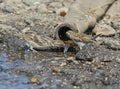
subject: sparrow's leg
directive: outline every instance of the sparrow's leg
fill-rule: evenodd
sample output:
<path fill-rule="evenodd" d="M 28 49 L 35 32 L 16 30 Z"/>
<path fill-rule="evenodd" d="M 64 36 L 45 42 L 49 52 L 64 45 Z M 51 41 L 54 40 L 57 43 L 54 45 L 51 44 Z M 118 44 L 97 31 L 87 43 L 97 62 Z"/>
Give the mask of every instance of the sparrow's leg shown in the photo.
<path fill-rule="evenodd" d="M 64 49 L 64 53 L 66 53 L 68 50 L 70 46 L 70 44 L 65 43 Z"/>
<path fill-rule="evenodd" d="M 78 42 L 77 44 L 80 49 L 82 49 L 85 44 L 82 42 Z"/>
<path fill-rule="evenodd" d="M 34 50 L 32 47 L 33 46 L 29 46 L 31 45 L 27 43 L 25 45 L 25 50 L 26 52 L 30 52 Z"/>
<path fill-rule="evenodd" d="M 85 43 L 78 41 L 77 41 L 73 39 L 72 39 L 75 44 L 81 49 L 82 49 L 82 48 L 85 44 Z"/>

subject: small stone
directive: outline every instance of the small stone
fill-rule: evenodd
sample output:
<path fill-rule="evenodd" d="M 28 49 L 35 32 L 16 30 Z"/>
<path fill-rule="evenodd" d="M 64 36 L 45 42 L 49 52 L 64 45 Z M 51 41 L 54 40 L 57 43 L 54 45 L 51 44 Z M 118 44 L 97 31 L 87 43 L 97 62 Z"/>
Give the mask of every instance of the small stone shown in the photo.
<path fill-rule="evenodd" d="M 60 73 L 60 69 L 56 68 L 53 68 L 52 72 L 53 71 L 55 73 Z"/>
<path fill-rule="evenodd" d="M 120 30 L 120 21 L 112 21 L 111 24 L 112 27 L 117 30 Z"/>
<path fill-rule="evenodd" d="M 111 26 L 104 24 L 97 24 L 93 30 L 93 31 L 96 35 L 100 35 L 99 34 L 104 36 L 108 36 L 116 34 L 115 28 L 114 30 Z"/>
<path fill-rule="evenodd" d="M 96 40 L 99 44 L 102 44 L 103 43 L 109 47 L 115 49 L 120 49 L 120 41 L 116 39 L 114 39 L 107 37 L 108 38 L 102 37 L 97 37 Z"/>
<path fill-rule="evenodd" d="M 16 15 L 20 15 L 20 12 L 18 11 L 17 10 Z"/>
<path fill-rule="evenodd" d="M 5 7 L 1 10 L 4 12 L 11 13 L 15 13 L 15 9 L 8 5 L 4 6 Z"/>
<path fill-rule="evenodd" d="M 20 32 L 24 33 L 28 32 L 30 29 L 30 27 L 27 27 L 25 28 Z"/>
<path fill-rule="evenodd" d="M 44 4 L 40 4 L 39 7 L 38 7 L 40 12 L 47 12 L 48 10 L 46 5 Z"/>
<path fill-rule="evenodd" d="M 61 67 L 66 66 L 66 62 L 62 63 L 61 63 L 60 67 L 61 65 Z"/>
<path fill-rule="evenodd" d="M 68 10 L 68 8 L 64 7 L 63 7 L 59 9 L 55 12 L 61 16 L 65 16 L 67 14 Z"/>
<path fill-rule="evenodd" d="M 93 60 L 92 50 L 91 52 L 89 52 L 86 50 L 80 50 L 76 55 L 76 60 L 91 61 Z"/>
<path fill-rule="evenodd" d="M 48 4 L 52 2 L 52 0 L 41 0 L 41 3 Z"/>
<path fill-rule="evenodd" d="M 62 4 L 58 2 L 53 2 L 49 4 L 49 7 L 55 8 L 59 8 L 62 7 Z"/>
<path fill-rule="evenodd" d="M 41 2 L 41 0 L 22 0 L 22 3 L 27 6 L 34 6 L 35 5 L 36 6 L 40 4 Z"/>
<path fill-rule="evenodd" d="M 27 6 L 30 6 L 32 4 L 31 0 L 22 0 L 22 3 Z"/>
<path fill-rule="evenodd" d="M 88 61 L 87 60 L 86 64 L 91 65 L 92 63 Z"/>
<path fill-rule="evenodd" d="M 32 20 L 28 19 L 25 19 L 24 21 L 27 25 L 34 26 L 35 25 Z"/>
<path fill-rule="evenodd" d="M 10 53 L 9 56 L 11 57 L 15 57 L 16 55 L 16 53 Z"/>
<path fill-rule="evenodd" d="M 51 66 L 56 67 L 60 65 L 57 63 L 52 63 Z"/>
<path fill-rule="evenodd" d="M 37 6 L 38 5 L 40 5 L 40 2 L 34 2 L 33 4 Z"/>
<path fill-rule="evenodd" d="M 70 63 L 76 61 L 74 59 L 76 58 L 73 57 L 69 57 L 67 58 L 67 62 L 69 62 Z"/>
<path fill-rule="evenodd" d="M 35 77 L 31 77 L 30 81 L 32 82 L 30 83 L 35 83 L 39 80 Z"/>
<path fill-rule="evenodd" d="M 120 58 L 116 58 L 116 60 L 119 64 L 120 62 Z"/>

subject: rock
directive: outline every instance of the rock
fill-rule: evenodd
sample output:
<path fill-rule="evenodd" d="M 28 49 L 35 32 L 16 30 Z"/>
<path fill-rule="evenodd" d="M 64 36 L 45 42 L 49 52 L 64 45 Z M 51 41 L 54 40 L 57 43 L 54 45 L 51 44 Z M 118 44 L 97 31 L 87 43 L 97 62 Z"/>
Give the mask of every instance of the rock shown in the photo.
<path fill-rule="evenodd" d="M 120 9 L 119 4 L 120 6 L 120 0 L 118 0 L 113 3 L 113 4 L 106 13 L 102 20 L 100 20 L 93 30 L 93 32 L 97 34 L 101 34 L 107 36 L 112 35 L 118 33 L 120 33 L 120 18 L 119 20 L 120 16 L 120 12 L 119 7 Z"/>
<path fill-rule="evenodd" d="M 24 21 L 27 25 L 34 26 L 35 25 L 32 20 L 28 19 L 25 19 Z"/>
<path fill-rule="evenodd" d="M 116 60 L 119 64 L 120 62 L 120 57 L 119 57 L 117 58 L 116 59 Z"/>
<path fill-rule="evenodd" d="M 16 12 L 14 8 L 12 8 L 12 6 L 7 5 L 3 7 L 2 11 L 4 12 L 11 13 L 15 13 Z"/>
<path fill-rule="evenodd" d="M 29 6 L 33 3 L 29 0 L 22 0 L 22 3 L 27 6 Z"/>
<path fill-rule="evenodd" d="M 41 3 L 43 3 L 47 5 L 48 4 L 52 2 L 52 0 L 41 0 Z"/>
<path fill-rule="evenodd" d="M 117 21 L 115 20 L 111 22 L 111 27 L 112 27 L 117 30 L 118 30 L 119 33 L 120 31 L 120 21 Z"/>
<path fill-rule="evenodd" d="M 69 7 L 76 1 L 74 0 L 63 0 L 62 3 L 65 7 Z"/>
<path fill-rule="evenodd" d="M 99 44 L 103 44 L 110 48 L 116 49 L 120 49 L 120 39 L 118 38 L 104 37 L 97 37 L 96 40 Z"/>
<path fill-rule="evenodd" d="M 55 74 L 60 73 L 60 69 L 56 68 L 54 68 L 52 69 L 53 73 L 57 73 Z"/>
<path fill-rule="evenodd" d="M 39 11 L 42 12 L 47 12 L 48 10 L 46 5 L 44 4 L 40 4 L 38 7 Z"/>
<path fill-rule="evenodd" d="M 61 8 L 62 6 L 62 4 L 58 2 L 51 2 L 49 5 L 49 7 L 56 8 Z"/>
<path fill-rule="evenodd" d="M 62 67 L 63 67 L 67 65 L 67 64 L 68 63 L 64 62 L 59 65 Z"/>
<path fill-rule="evenodd" d="M 6 50 L 15 51 L 24 51 L 24 49 L 26 41 L 22 39 L 19 39 L 17 36 L 9 34 L 6 34 L 1 37 L 3 38 L 5 45 L 6 45 L 8 49 Z"/>
<path fill-rule="evenodd" d="M 29 31 L 30 29 L 30 27 L 26 27 L 20 31 L 23 33 L 25 33 Z"/>
<path fill-rule="evenodd" d="M 74 57 L 68 57 L 67 60 L 68 64 L 69 63 L 79 64 L 78 61 L 76 61 Z"/>
<path fill-rule="evenodd" d="M 67 14 L 68 10 L 68 8 L 64 7 L 61 8 L 56 11 L 57 14 L 61 16 L 65 16 Z"/>
<path fill-rule="evenodd" d="M 76 59 L 78 60 L 91 61 L 93 60 L 94 56 L 92 52 L 94 52 L 90 50 L 94 49 L 94 45 L 93 47 L 90 43 L 89 45 L 85 45 L 82 49 L 82 50 L 79 51 L 76 55 Z"/>
<path fill-rule="evenodd" d="M 106 36 L 114 35 L 116 33 L 115 29 L 114 29 L 108 25 L 104 24 L 97 24 L 94 29 L 93 31 L 96 35 L 100 35 L 98 34 Z"/>
<path fill-rule="evenodd" d="M 39 5 L 41 2 L 41 0 L 22 0 L 22 3 L 26 5 L 27 6 Z"/>
<path fill-rule="evenodd" d="M 30 78 L 30 82 L 33 83 L 37 83 L 38 81 L 38 79 L 37 78 L 33 76 L 33 77 Z"/>
<path fill-rule="evenodd" d="M 81 50 L 76 54 L 76 58 L 77 60 L 90 61 L 94 60 L 95 61 L 105 62 L 109 62 L 115 59 L 117 58 L 115 57 L 119 57 L 119 52 L 111 51 L 110 50 L 105 48 L 104 46 L 99 46 L 101 45 L 98 46 L 90 44 L 85 46 L 84 46 L 82 50 Z"/>

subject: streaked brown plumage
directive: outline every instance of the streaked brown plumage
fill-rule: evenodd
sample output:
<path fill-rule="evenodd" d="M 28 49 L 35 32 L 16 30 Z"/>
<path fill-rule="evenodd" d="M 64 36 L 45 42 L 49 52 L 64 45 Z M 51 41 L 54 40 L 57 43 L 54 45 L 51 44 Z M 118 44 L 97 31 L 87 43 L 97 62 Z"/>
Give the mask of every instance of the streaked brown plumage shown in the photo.
<path fill-rule="evenodd" d="M 67 37 L 68 37 L 72 40 L 74 40 L 80 42 L 86 43 L 93 42 L 92 37 L 92 36 L 84 34 L 85 33 L 76 33 L 72 31 L 67 31 L 66 33 Z"/>
<path fill-rule="evenodd" d="M 67 52 L 67 51 L 70 46 L 74 46 L 77 45 L 80 49 L 87 43 L 95 42 L 92 40 L 92 36 L 84 34 L 85 33 L 77 33 L 69 30 L 69 31 L 66 32 L 66 36 L 70 39 L 69 40 L 65 40 L 64 42 L 65 44 L 64 53 Z"/>

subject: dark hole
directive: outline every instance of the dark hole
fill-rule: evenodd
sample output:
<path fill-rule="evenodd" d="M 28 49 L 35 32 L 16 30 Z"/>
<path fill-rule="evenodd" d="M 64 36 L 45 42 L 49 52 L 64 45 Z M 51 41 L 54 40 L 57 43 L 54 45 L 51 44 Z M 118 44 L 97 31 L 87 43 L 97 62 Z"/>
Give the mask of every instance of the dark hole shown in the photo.
<path fill-rule="evenodd" d="M 69 30 L 72 30 L 68 27 L 64 26 L 65 27 L 61 27 L 58 33 L 60 39 L 64 41 L 69 40 L 71 40 L 66 36 L 66 32 Z"/>

